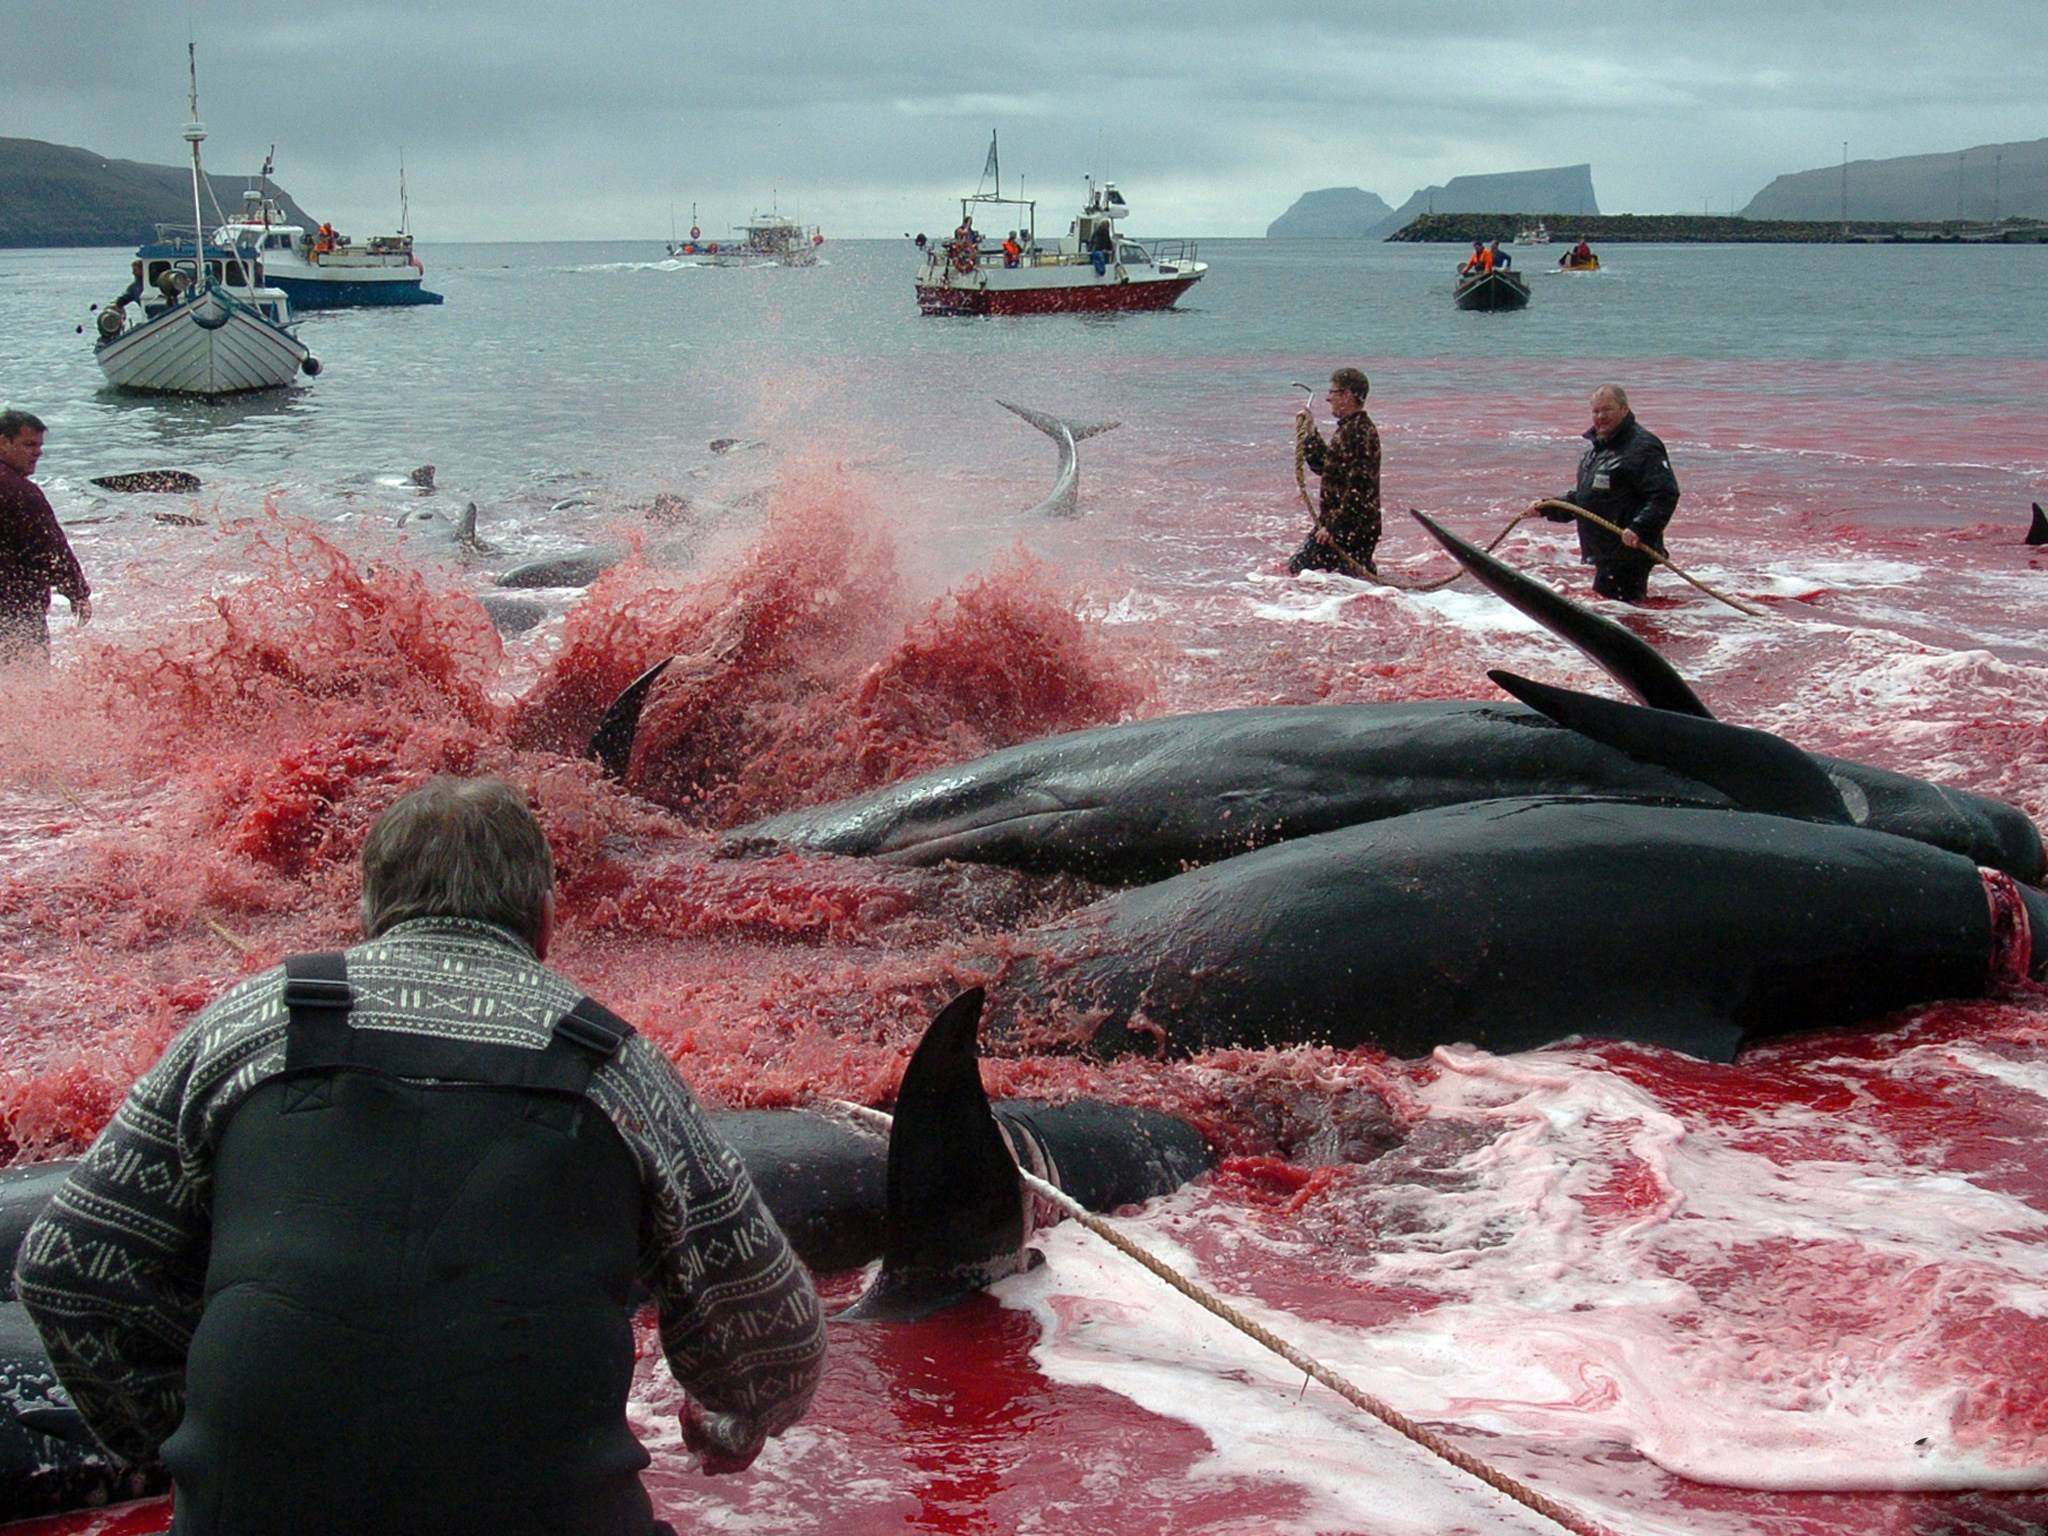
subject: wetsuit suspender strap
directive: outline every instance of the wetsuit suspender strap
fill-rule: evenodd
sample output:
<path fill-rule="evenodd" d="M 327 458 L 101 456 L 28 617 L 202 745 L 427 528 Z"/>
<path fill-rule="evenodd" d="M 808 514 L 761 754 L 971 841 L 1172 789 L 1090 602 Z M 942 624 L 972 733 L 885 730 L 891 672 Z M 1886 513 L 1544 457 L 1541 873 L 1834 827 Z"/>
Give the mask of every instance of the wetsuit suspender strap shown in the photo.
<path fill-rule="evenodd" d="M 594 1071 L 617 1054 L 634 1031 L 628 1023 L 585 996 L 555 1022 L 548 1046 L 540 1051 L 496 1041 L 476 1041 L 390 1029 L 356 1029 L 347 1022 L 354 994 L 347 981 L 345 958 L 338 953 L 288 957 L 285 966 L 285 999 L 288 1010 L 286 1074 L 298 1074 L 351 1068 L 400 1077 L 583 1094 Z"/>

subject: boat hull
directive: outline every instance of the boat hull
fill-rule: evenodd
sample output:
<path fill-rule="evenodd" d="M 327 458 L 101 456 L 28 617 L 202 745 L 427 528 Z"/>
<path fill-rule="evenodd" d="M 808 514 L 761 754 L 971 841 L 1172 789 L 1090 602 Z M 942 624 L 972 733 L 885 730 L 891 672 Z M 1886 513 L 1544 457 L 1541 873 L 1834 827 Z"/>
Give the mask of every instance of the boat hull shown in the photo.
<path fill-rule="evenodd" d="M 1086 280 L 1026 286 L 990 282 L 985 286 L 971 279 L 950 285 L 921 280 L 916 284 L 919 307 L 926 314 L 991 315 L 1140 311 L 1168 309 L 1205 274 L 1197 273 L 1167 277 L 1133 278 L 1121 281 L 1109 274 L 1097 279 L 1091 270 L 1083 269 Z"/>
<path fill-rule="evenodd" d="M 273 267 L 267 274 L 269 282 L 286 293 L 295 311 L 351 307 L 436 304 L 443 303 L 442 295 L 424 289 L 422 277 L 414 273 L 391 277 L 364 275 L 339 278 L 327 277 L 316 278 L 279 272 Z"/>
<path fill-rule="evenodd" d="M 217 396 L 288 387 L 298 375 L 309 350 L 292 335 L 237 302 L 213 303 L 210 294 L 199 301 L 180 304 L 131 327 L 96 347 L 96 356 L 108 382 L 120 388 L 144 392 Z"/>
<path fill-rule="evenodd" d="M 1519 309 L 1528 304 L 1530 295 L 1525 282 L 1514 272 L 1493 271 L 1461 279 L 1454 290 L 1454 301 L 1459 309 L 1484 311 Z"/>
<path fill-rule="evenodd" d="M 1582 263 L 1564 262 L 1559 263 L 1559 270 L 1566 272 L 1597 272 L 1600 268 L 1598 257 Z"/>

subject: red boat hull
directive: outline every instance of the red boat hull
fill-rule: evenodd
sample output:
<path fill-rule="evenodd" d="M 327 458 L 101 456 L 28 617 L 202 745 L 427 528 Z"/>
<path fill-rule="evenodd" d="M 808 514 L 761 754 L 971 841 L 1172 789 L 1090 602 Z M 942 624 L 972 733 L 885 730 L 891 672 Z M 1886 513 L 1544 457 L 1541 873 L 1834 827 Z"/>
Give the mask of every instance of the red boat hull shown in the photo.
<path fill-rule="evenodd" d="M 1133 311 L 1167 309 L 1204 274 L 1141 282 L 1109 283 L 1033 288 L 917 287 L 919 307 L 926 314 L 991 315 Z"/>

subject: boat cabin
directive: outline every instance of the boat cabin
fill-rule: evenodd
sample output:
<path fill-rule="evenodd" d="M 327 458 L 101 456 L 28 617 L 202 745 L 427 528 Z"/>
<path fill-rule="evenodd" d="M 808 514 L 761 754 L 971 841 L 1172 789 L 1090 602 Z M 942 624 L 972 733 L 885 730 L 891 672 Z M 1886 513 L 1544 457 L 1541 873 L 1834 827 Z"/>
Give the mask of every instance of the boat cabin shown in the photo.
<path fill-rule="evenodd" d="M 288 301 L 282 291 L 265 287 L 263 262 L 253 246 L 228 247 L 209 243 L 203 249 L 207 286 L 220 287 L 280 327 L 289 323 Z M 144 314 L 152 317 L 187 296 L 197 285 L 193 246 L 180 240 L 166 240 L 143 245 L 135 254 L 142 263 L 142 294 Z"/>

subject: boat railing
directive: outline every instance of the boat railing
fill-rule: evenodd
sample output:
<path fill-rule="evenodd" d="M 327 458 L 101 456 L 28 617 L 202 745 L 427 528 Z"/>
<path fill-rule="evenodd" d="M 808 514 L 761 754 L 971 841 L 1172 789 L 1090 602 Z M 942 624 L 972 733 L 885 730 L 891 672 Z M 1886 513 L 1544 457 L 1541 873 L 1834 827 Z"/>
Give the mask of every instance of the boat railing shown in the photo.
<path fill-rule="evenodd" d="M 1193 240 L 1159 240 L 1151 246 L 1154 263 L 1161 267 L 1194 264 L 1198 262 L 1198 243 Z"/>

